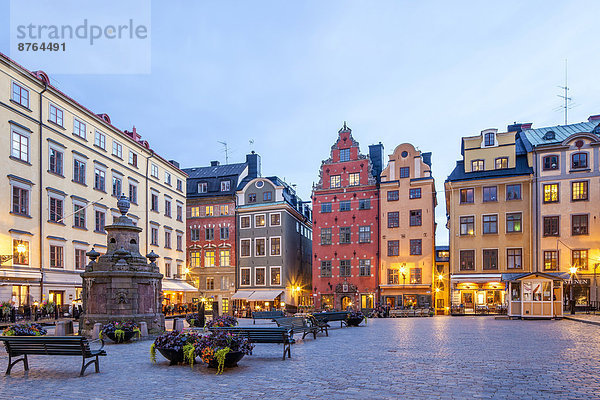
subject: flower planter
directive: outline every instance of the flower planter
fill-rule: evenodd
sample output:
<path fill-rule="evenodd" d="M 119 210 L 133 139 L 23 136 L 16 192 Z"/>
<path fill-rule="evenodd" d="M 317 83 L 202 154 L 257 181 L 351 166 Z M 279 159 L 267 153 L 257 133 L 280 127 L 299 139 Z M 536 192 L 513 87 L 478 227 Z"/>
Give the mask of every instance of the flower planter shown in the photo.
<path fill-rule="evenodd" d="M 106 335 L 109 339 L 115 343 L 123 343 L 127 342 L 133 338 L 135 336 L 136 332 L 132 331 L 124 331 L 124 336 L 118 339 L 120 339 L 119 341 L 116 336 L 113 332 L 108 332 L 102 334 Z"/>
<path fill-rule="evenodd" d="M 364 317 L 353 317 L 351 318 L 347 318 L 346 322 L 347 324 L 347 326 L 359 326 L 359 325 L 364 319 Z"/>
<path fill-rule="evenodd" d="M 176 350 L 165 348 L 156 348 L 160 353 L 165 358 L 170 361 L 170 365 L 174 365 L 179 364 L 184 362 L 184 354 L 182 349 L 180 350 Z"/>
<path fill-rule="evenodd" d="M 235 367 L 236 367 L 238 362 L 244 357 L 244 353 L 240 351 L 231 351 L 225 355 L 224 367 L 228 368 Z M 216 358 L 213 358 L 208 364 L 208 368 L 218 368 L 218 362 Z"/>

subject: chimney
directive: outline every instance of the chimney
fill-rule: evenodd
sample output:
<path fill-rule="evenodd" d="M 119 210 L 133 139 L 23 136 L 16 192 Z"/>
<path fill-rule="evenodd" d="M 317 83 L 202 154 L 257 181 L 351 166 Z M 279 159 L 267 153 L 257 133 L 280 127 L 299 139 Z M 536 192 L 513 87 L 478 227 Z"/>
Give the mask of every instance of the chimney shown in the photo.
<path fill-rule="evenodd" d="M 218 166 L 220 165 L 219 161 L 211 161 L 210 166 Z"/>
<path fill-rule="evenodd" d="M 253 179 L 261 176 L 261 157 L 253 151 L 246 156 L 246 162 L 248 166 L 248 178 Z"/>
<path fill-rule="evenodd" d="M 532 125 L 532 123 L 516 123 L 516 122 L 512 124 L 507 126 L 507 132 L 520 132 L 526 130 L 531 129 Z"/>
<path fill-rule="evenodd" d="M 179 162 L 178 162 L 174 160 L 169 160 L 169 164 L 170 163 L 175 166 L 175 167 L 180 168 L 180 166 Z"/>
<path fill-rule="evenodd" d="M 369 145 L 369 156 L 371 160 L 373 166 L 372 173 L 378 183 L 380 182 L 380 175 L 383 169 L 384 149 L 384 145 L 380 142 L 374 145 Z"/>
<path fill-rule="evenodd" d="M 592 115 L 588 118 L 588 122 L 593 122 L 600 121 L 600 114 L 596 114 L 598 115 Z"/>

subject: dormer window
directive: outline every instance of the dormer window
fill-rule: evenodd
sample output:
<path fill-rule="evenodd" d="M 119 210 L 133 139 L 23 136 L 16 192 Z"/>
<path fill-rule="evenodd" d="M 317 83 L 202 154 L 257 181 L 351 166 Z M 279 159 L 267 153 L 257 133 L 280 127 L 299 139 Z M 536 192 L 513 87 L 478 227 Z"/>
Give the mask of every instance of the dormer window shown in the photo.
<path fill-rule="evenodd" d="M 472 163 L 472 172 L 483 171 L 484 169 L 484 160 L 473 160 Z"/>
<path fill-rule="evenodd" d="M 555 132 L 553 131 L 547 131 L 544 136 L 544 140 L 555 140 Z"/>
<path fill-rule="evenodd" d="M 221 181 L 221 191 L 229 191 L 230 189 L 230 181 L 228 180 L 223 180 L 225 181 Z"/>
<path fill-rule="evenodd" d="M 501 158 L 496 158 L 495 163 L 495 169 L 504 169 L 508 168 L 508 157 L 499 157 Z"/>
<path fill-rule="evenodd" d="M 588 154 L 585 152 L 580 152 L 578 153 L 574 153 L 572 156 L 572 169 L 578 169 L 587 168 L 588 166 Z"/>
<path fill-rule="evenodd" d="M 350 161 L 350 150 L 349 148 L 347 149 L 341 149 L 340 152 L 340 162 Z"/>
<path fill-rule="evenodd" d="M 484 145 L 485 147 L 494 146 L 495 144 L 495 134 L 492 132 L 488 133 L 485 133 L 484 138 Z"/>
<path fill-rule="evenodd" d="M 256 203 L 256 194 L 254 193 L 252 193 L 248 195 L 248 203 Z"/>
<path fill-rule="evenodd" d="M 198 193 L 207 193 L 208 186 L 206 182 L 202 182 L 198 183 Z"/>
<path fill-rule="evenodd" d="M 557 170 L 559 166 L 559 160 L 558 155 L 550 155 L 543 158 L 543 169 L 546 170 Z"/>

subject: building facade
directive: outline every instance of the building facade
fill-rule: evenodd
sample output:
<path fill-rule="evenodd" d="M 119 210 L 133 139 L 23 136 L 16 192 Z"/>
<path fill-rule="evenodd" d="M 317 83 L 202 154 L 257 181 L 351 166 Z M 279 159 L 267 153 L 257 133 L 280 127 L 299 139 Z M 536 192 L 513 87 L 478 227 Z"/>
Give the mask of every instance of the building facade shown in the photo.
<path fill-rule="evenodd" d="M 236 219 L 236 190 L 241 181 L 249 175 L 249 165 L 254 167 L 254 175 L 256 175 L 256 163 L 259 155 L 249 155 L 246 163 L 221 165 L 214 160 L 209 167 L 188 168 L 183 170 L 189 175 L 187 183 L 187 250 L 189 278 L 198 289 L 197 297 L 211 300 L 205 303 L 208 309 L 217 306 L 221 314 L 232 314 L 230 301 L 235 291 L 235 285 L 237 252 Z"/>
<path fill-rule="evenodd" d="M 378 182 L 382 167 L 383 144 L 369 146 L 369 156 L 361 154 L 358 142 L 353 139 L 351 130 L 345 123 L 338 133 L 338 138 L 331 148 L 330 157 L 322 162 L 319 174 L 320 180 L 313 188 L 312 198 L 314 215 L 313 224 L 316 237 L 313 243 L 313 264 L 312 277 L 313 295 L 316 308 L 344 310 L 348 307 L 356 306 L 365 309 L 373 308 L 378 296 L 379 273 L 379 197 Z"/>
<path fill-rule="evenodd" d="M 433 281 L 433 288 L 435 315 L 448 315 L 450 312 L 449 300 L 450 292 L 450 246 L 435 246 L 435 267 Z"/>
<path fill-rule="evenodd" d="M 431 153 L 422 153 L 410 144 L 406 143 L 398 146 L 389 157 L 388 165 L 381 174 L 379 197 L 380 208 L 379 215 L 381 240 L 379 250 L 381 261 L 379 279 L 381 301 L 391 307 L 411 307 L 428 308 L 433 305 L 432 293 L 435 259 L 435 208 L 437 204 L 434 178 L 431 172 Z"/>
<path fill-rule="evenodd" d="M 483 130 L 480 135 L 462 138 L 462 160 L 458 161 L 455 168 L 445 182 L 445 190 L 450 246 L 450 300 L 453 313 L 502 312 L 505 304 L 505 285 L 502 281 L 502 273 L 532 272 L 533 266 L 533 237 L 534 217 L 531 207 L 531 198 L 533 171 L 530 158 L 523 142 L 517 134 L 515 128 L 509 127 L 508 132 L 499 132 L 495 129 Z"/>
<path fill-rule="evenodd" d="M 2 262 L 0 268 L 0 301 L 14 301 L 18 307 L 31 305 L 36 301 L 52 301 L 58 304 L 70 304 L 80 298 L 82 279 L 80 275 L 87 263 L 86 252 L 94 248 L 102 254 L 106 251 L 106 234 L 104 227 L 120 214 L 116 208 L 117 197 L 123 193 L 130 197 L 131 205 L 128 216 L 145 231 L 140 237 L 140 249 L 147 253 L 153 251 L 161 257 L 158 262 L 165 277 L 173 276 L 168 271 L 181 270 L 185 263 L 185 174 L 174 161 L 167 161 L 154 152 L 135 130 L 122 131 L 113 126 L 107 114 L 95 114 L 52 85 L 48 76 L 43 71 L 31 72 L 0 53 L 0 125 L 3 162 L 1 166 L 7 190 L 0 198 L 0 209 L 5 213 L 0 220 L 0 250 Z M 165 279 L 163 289 L 180 284 L 180 279 Z"/>

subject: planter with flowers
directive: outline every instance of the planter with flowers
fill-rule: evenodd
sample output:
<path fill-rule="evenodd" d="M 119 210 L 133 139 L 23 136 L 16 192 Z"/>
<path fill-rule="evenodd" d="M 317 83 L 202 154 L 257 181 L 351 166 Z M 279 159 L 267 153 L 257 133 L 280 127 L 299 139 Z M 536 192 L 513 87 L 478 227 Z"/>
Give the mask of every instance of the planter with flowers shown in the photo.
<path fill-rule="evenodd" d="M 132 339 L 134 336 L 141 337 L 141 332 L 137 324 L 133 322 L 129 321 L 113 321 L 103 326 L 100 332 L 100 338 L 105 336 L 115 343 L 124 343 Z"/>
<path fill-rule="evenodd" d="M 224 315 L 214 318 L 206 323 L 206 327 L 208 328 L 217 327 L 233 327 L 237 325 L 238 323 L 237 319 L 235 317 L 227 315 Z"/>
<path fill-rule="evenodd" d="M 23 324 L 15 324 L 8 327 L 1 331 L 1 335 L 6 336 L 41 336 L 46 335 L 47 331 L 41 324 L 33 323 L 25 323 Z"/>
<path fill-rule="evenodd" d="M 185 362 L 191 365 L 195 364 L 195 346 L 201 337 L 199 335 L 193 332 L 189 332 L 169 331 L 171 332 L 166 332 L 156 338 L 150 349 L 151 359 L 154 364 L 156 361 L 156 351 L 158 350 L 162 356 L 169 360 L 171 366 Z"/>
<path fill-rule="evenodd" d="M 205 322 L 205 317 L 203 313 L 194 313 L 186 315 L 186 320 L 190 326 L 191 327 L 204 328 Z"/>
<path fill-rule="evenodd" d="M 347 326 L 359 326 L 359 325 L 365 318 L 364 314 L 360 311 L 351 311 L 353 312 L 349 312 L 346 321 Z"/>
<path fill-rule="evenodd" d="M 207 364 L 209 368 L 217 368 L 217 374 L 222 374 L 224 368 L 235 367 L 240 360 L 246 355 L 250 355 L 254 346 L 245 338 L 239 335 L 224 331 L 214 331 L 209 335 L 201 337 L 195 345 L 195 354 L 201 358 L 201 360 Z"/>

